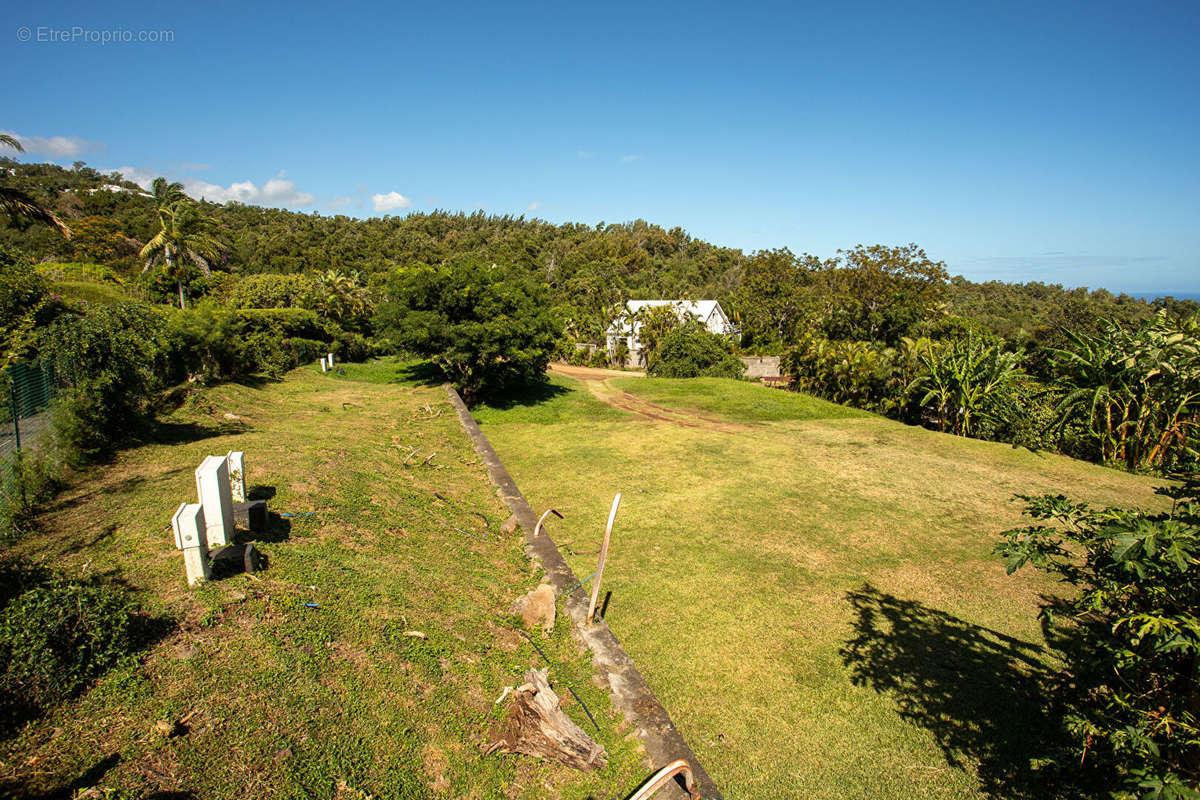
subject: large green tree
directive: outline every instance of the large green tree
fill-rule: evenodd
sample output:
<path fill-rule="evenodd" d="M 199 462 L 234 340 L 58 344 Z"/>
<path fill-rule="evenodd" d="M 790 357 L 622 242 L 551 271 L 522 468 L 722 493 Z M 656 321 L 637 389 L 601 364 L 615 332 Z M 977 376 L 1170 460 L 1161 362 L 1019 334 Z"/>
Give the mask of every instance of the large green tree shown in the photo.
<path fill-rule="evenodd" d="M 376 329 L 398 346 L 430 358 L 456 386 L 468 403 L 486 397 L 495 397 L 518 386 L 543 379 L 559 329 L 550 310 L 547 287 L 522 270 L 469 257 L 462 257 L 435 267 L 416 267 L 397 270 L 388 284 L 387 301 L 381 305 L 375 321 Z"/>
<path fill-rule="evenodd" d="M 859 245 L 849 250 L 840 251 L 841 265 L 829 273 L 830 288 L 836 300 L 826 326 L 831 338 L 877 341 L 894 344 L 902 337 L 911 334 L 916 326 L 934 312 L 945 293 L 948 275 L 944 262 L 931 260 L 916 243 L 902 246 Z"/>
<path fill-rule="evenodd" d="M 795 343 L 804 332 L 805 323 L 817 324 L 828 310 L 828 295 L 822 276 L 836 265 L 835 261 L 823 261 L 811 255 L 796 256 L 786 248 L 756 252 L 747 259 L 742 272 L 742 282 L 735 296 L 734 310 L 742 331 L 742 342 L 745 347 L 770 350 Z"/>

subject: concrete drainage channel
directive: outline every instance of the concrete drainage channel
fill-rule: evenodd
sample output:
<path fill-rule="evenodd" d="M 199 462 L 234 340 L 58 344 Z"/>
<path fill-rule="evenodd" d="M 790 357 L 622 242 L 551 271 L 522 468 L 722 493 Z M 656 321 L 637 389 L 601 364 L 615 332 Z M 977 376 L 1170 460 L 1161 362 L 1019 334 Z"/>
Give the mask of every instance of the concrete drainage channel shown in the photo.
<path fill-rule="evenodd" d="M 635 727 L 635 733 L 643 744 L 655 771 L 681 759 L 688 761 L 702 797 L 722 800 L 721 794 L 623 647 L 603 620 L 586 625 L 589 598 L 549 535 L 543 534 L 534 538 L 537 516 L 519 490 L 515 482 L 453 387 L 446 385 L 446 391 L 464 429 L 484 462 L 501 498 L 523 530 L 526 553 L 544 568 L 548 581 L 559 595 L 570 589 L 563 602 L 577 635 L 591 651 L 593 665 L 601 679 L 606 683 L 615 706 Z M 684 798 L 689 796 L 678 783 L 672 783 L 660 793 L 660 797 Z"/>

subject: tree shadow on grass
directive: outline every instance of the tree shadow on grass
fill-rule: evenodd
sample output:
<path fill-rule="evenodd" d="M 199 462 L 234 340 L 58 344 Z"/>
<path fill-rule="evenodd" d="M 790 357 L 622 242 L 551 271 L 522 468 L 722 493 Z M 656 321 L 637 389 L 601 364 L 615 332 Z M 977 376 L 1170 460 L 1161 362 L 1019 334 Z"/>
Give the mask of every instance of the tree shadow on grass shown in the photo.
<path fill-rule="evenodd" d="M 430 361 L 404 362 L 397 366 L 395 374 L 399 381 L 405 384 L 425 386 L 440 386 L 447 380 L 440 367 Z"/>
<path fill-rule="evenodd" d="M 846 595 L 855 613 L 853 635 L 839 651 L 854 683 L 894 698 L 901 717 L 932 732 L 950 766 L 970 770 L 977 764 L 980 788 L 986 795 L 1014 800 L 1041 798 L 1079 798 L 1092 796 L 1070 772 L 1034 762 L 1061 753 L 1066 742 L 1062 724 L 1049 699 L 1050 672 L 1042 661 L 1042 648 L 968 622 L 915 601 L 906 601 L 882 592 L 868 583 Z"/>
<path fill-rule="evenodd" d="M 45 791 L 35 791 L 25 784 L 5 782 L 0 783 L 0 791 L 4 797 L 24 797 L 30 800 L 71 800 L 82 792 L 95 786 L 114 768 L 122 761 L 119 753 L 113 753 L 94 764 L 73 780 L 58 787 Z"/>
<path fill-rule="evenodd" d="M 243 434 L 246 430 L 246 425 L 232 422 L 226 423 L 202 424 L 191 422 L 165 422 L 156 420 L 146 425 L 143 430 L 137 431 L 134 440 L 134 444 L 158 444 L 173 445 L 186 444 L 210 438 Z"/>
<path fill-rule="evenodd" d="M 517 406 L 536 406 L 562 395 L 570 393 L 571 389 L 546 381 L 539 381 L 513 387 L 501 395 L 487 397 L 482 402 L 491 408 L 501 410 L 511 409 Z"/>

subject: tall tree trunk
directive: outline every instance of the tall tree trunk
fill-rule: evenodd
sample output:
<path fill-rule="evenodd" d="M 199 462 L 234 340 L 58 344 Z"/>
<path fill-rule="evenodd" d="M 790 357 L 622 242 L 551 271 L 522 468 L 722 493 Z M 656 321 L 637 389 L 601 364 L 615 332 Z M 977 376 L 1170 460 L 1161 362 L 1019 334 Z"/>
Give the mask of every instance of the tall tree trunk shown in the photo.
<path fill-rule="evenodd" d="M 186 308 L 184 292 L 181 280 L 177 280 L 177 285 L 181 310 Z"/>

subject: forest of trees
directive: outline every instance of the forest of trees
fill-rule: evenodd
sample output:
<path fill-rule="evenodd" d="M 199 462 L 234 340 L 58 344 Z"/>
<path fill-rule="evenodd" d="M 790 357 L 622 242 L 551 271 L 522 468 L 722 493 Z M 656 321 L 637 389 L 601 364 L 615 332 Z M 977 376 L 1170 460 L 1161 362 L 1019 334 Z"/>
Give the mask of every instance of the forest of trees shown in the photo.
<path fill-rule="evenodd" d="M 172 320 L 178 341 L 210 342 L 188 358 L 225 377 L 238 369 L 239 356 L 217 346 L 221 330 L 238 330 L 260 341 L 297 343 L 289 353 L 263 346 L 240 367 L 281 369 L 327 343 L 354 357 L 388 346 L 453 348 L 460 356 L 440 359 L 446 373 L 500 387 L 507 382 L 477 363 L 483 351 L 445 333 L 477 331 L 479 340 L 512 341 L 509 357 L 493 346 L 486 352 L 513 363 L 544 364 L 548 338 L 559 356 L 575 354 L 574 342 L 598 342 L 627 298 L 717 299 L 739 327 L 740 335 L 718 347 L 695 338 L 675 342 L 672 350 L 723 362 L 719 351 L 779 355 L 796 388 L 939 430 L 1047 449 L 1133 468 L 1172 471 L 1195 464 L 1196 409 L 1192 356 L 1197 303 L 1166 298 L 1151 302 L 1112 292 L 1039 283 L 974 282 L 955 276 L 917 245 L 855 245 L 827 259 L 782 249 L 748 253 L 698 240 L 679 228 L 667 229 L 642 221 L 591 225 L 472 213 L 431 212 L 363 220 L 250 206 L 191 201 L 179 185 L 157 180 L 151 191 L 78 163 L 72 168 L 0 159 L 6 182 L 70 226 L 70 238 L 52 226 L 17 216 L 0 221 L 0 248 L 34 264 L 61 264 L 61 270 L 101 269 L 122 292 L 145 302 L 192 310 Z M 447 286 L 461 284 L 443 270 L 446 264 L 470 265 L 474 275 L 506 275 L 507 284 L 544 294 L 527 344 L 512 330 L 503 338 L 487 334 L 470 314 L 452 319 L 426 299 L 423 313 L 443 326 L 418 340 L 400 322 L 418 318 L 400 306 L 414 301 L 418 275 L 437 275 Z M 6 351 L 17 355 L 22 347 L 9 341 Z M 463 384 L 469 395 L 482 386 Z M 682 374 L 661 366 L 658 374 Z"/>

